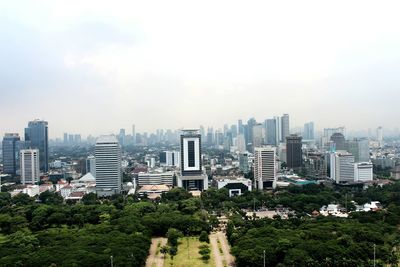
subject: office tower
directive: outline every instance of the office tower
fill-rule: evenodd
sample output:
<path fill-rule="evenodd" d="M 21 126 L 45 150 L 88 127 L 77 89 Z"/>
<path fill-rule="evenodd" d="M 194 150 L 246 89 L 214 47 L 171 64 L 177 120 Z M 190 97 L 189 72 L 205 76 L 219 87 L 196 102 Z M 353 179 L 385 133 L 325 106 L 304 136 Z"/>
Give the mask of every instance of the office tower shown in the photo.
<path fill-rule="evenodd" d="M 39 174 L 40 173 L 39 166 L 40 151 L 37 149 L 24 149 L 20 151 L 20 157 L 21 179 L 21 183 L 24 184 L 34 184 L 38 182 L 40 177 Z"/>
<path fill-rule="evenodd" d="M 198 190 L 202 191 L 208 189 L 208 176 L 204 174 L 202 169 L 201 154 L 201 136 L 197 130 L 183 130 L 181 136 L 181 163 L 180 165 L 181 171 L 177 178 L 178 186 L 183 188 L 187 190 Z"/>
<path fill-rule="evenodd" d="M 68 133 L 64 133 L 63 136 L 63 141 L 64 145 L 67 145 L 68 143 Z"/>
<path fill-rule="evenodd" d="M 180 165 L 180 152 L 178 151 L 162 151 L 164 152 L 160 152 L 160 163 L 162 166 L 175 167 L 179 167 Z"/>
<path fill-rule="evenodd" d="M 276 181 L 277 177 L 276 172 L 276 147 L 266 146 L 268 147 L 256 147 L 254 153 L 254 176 L 255 186 L 260 190 L 270 188 L 276 188 Z"/>
<path fill-rule="evenodd" d="M 302 137 L 300 136 L 295 135 L 291 135 L 287 137 L 286 138 L 286 146 L 287 168 L 290 169 L 297 171 L 302 167 Z"/>
<path fill-rule="evenodd" d="M 283 116 L 281 118 L 281 122 L 282 132 L 281 141 L 284 142 L 286 141 L 286 136 L 287 138 L 290 134 L 289 116 L 288 114 L 283 114 Z"/>
<path fill-rule="evenodd" d="M 362 182 L 373 181 L 373 164 L 369 162 L 362 162 L 360 163 L 355 163 L 354 166 L 354 181 L 357 182 Z"/>
<path fill-rule="evenodd" d="M 246 142 L 246 146 L 248 151 L 254 151 L 253 140 L 253 127 L 257 124 L 255 119 L 253 118 L 252 118 L 248 120 L 247 125 L 247 137 L 245 134 Z"/>
<path fill-rule="evenodd" d="M 231 125 L 230 129 L 231 135 L 232 133 L 232 138 L 236 138 L 238 134 L 238 130 L 237 125 Z"/>
<path fill-rule="evenodd" d="M 3 173 L 12 175 L 12 176 L 16 175 L 18 163 L 17 162 L 17 153 L 19 152 L 17 146 L 17 142 L 21 140 L 18 133 L 6 133 L 3 138 L 2 142 L 2 146 L 3 168 Z"/>
<path fill-rule="evenodd" d="M 91 156 L 93 155 L 89 156 L 88 156 L 86 160 L 86 173 L 91 173 L 93 177 L 96 177 L 96 161 L 95 156 Z"/>
<path fill-rule="evenodd" d="M 277 145 L 276 140 L 277 142 L 276 133 L 276 120 L 274 119 L 267 119 L 266 121 L 265 119 L 266 137 L 266 144 L 275 146 Z"/>
<path fill-rule="evenodd" d="M 239 134 L 237 137 L 237 147 L 238 151 L 242 153 L 246 151 L 246 144 L 244 134 Z"/>
<path fill-rule="evenodd" d="M 132 128 L 132 139 L 133 137 L 132 144 L 135 145 L 136 145 L 137 141 L 136 143 L 136 135 L 135 126 L 133 123 Z"/>
<path fill-rule="evenodd" d="M 103 196 L 112 195 L 118 193 L 120 193 L 122 180 L 121 165 L 121 148 L 115 136 L 101 136 L 97 141 L 95 147 L 96 182 L 96 190 L 98 195 Z"/>
<path fill-rule="evenodd" d="M 69 145 L 74 145 L 75 141 L 74 143 L 74 135 L 73 134 L 69 134 L 69 137 L 68 141 Z"/>
<path fill-rule="evenodd" d="M 383 129 L 380 125 L 377 129 L 377 136 L 376 140 L 379 142 L 379 146 L 381 146 L 382 148 L 383 144 Z"/>
<path fill-rule="evenodd" d="M 202 140 L 206 140 L 207 137 L 206 134 L 204 126 L 201 125 L 200 128 L 200 134 L 202 138 Z"/>
<path fill-rule="evenodd" d="M 337 183 L 344 183 L 353 182 L 354 180 L 354 156 L 351 154 L 347 152 L 343 151 L 344 152 L 335 152 L 331 153 L 330 158 L 330 178 L 336 182 Z"/>
<path fill-rule="evenodd" d="M 336 152 L 337 151 L 340 150 L 344 150 L 346 149 L 345 142 L 345 137 L 340 133 L 335 133 L 330 137 L 330 141 L 332 141 L 334 143 Z"/>
<path fill-rule="evenodd" d="M 315 136 L 314 138 L 314 122 L 309 122 L 304 124 L 304 131 L 303 138 L 306 140 L 314 140 Z"/>
<path fill-rule="evenodd" d="M 119 136 L 118 134 L 118 139 L 120 146 L 123 146 L 121 147 L 125 146 L 125 140 L 126 134 L 125 129 L 120 129 Z"/>
<path fill-rule="evenodd" d="M 250 170 L 249 162 L 248 153 L 240 153 L 239 156 L 239 169 L 245 174 L 249 172 Z"/>
<path fill-rule="evenodd" d="M 74 136 L 75 144 L 80 144 L 81 142 L 81 135 L 79 134 L 75 134 Z"/>
<path fill-rule="evenodd" d="M 275 141 L 275 145 L 278 146 L 280 142 L 284 142 L 282 140 L 282 129 L 281 118 L 279 116 L 275 116 L 274 118 L 275 122 L 275 131 L 276 129 L 275 135 L 276 139 Z"/>
<path fill-rule="evenodd" d="M 138 176 L 138 186 L 153 185 L 167 185 L 172 187 L 173 185 L 174 172 L 165 172 L 163 173 L 139 173 Z"/>
<path fill-rule="evenodd" d="M 263 144 L 264 146 L 264 135 L 265 137 L 264 129 L 263 125 L 259 123 L 260 124 L 255 124 L 253 127 L 253 139 L 252 141 L 253 147 L 261 147 Z"/>
<path fill-rule="evenodd" d="M 352 140 L 350 140 L 346 142 L 346 150 L 350 153 L 354 155 L 356 164 L 357 163 L 364 162 L 368 162 L 370 161 L 369 140 L 366 138 L 355 138 Z"/>
<path fill-rule="evenodd" d="M 243 123 L 241 119 L 239 120 L 238 121 L 238 134 L 244 134 L 244 132 Z"/>
<path fill-rule="evenodd" d="M 48 162 L 49 158 L 48 149 L 48 122 L 40 120 L 29 121 L 27 129 L 25 127 L 25 141 L 29 141 L 32 149 L 39 149 L 39 154 L 40 170 L 44 172 L 48 172 Z"/>

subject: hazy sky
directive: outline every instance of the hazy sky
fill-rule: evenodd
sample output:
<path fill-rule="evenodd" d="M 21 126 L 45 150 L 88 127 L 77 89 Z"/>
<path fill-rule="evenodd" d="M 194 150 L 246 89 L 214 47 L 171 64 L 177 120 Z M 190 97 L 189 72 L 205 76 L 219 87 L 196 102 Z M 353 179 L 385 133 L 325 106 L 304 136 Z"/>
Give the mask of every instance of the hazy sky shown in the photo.
<path fill-rule="evenodd" d="M 125 127 L 130 134 L 131 124 L 136 124 L 137 131 L 151 131 L 157 128 L 188 128 L 200 125 L 222 127 L 224 123 L 235 123 L 239 117 L 246 121 L 250 116 L 260 120 L 284 113 L 290 113 L 292 126 L 301 126 L 306 121 L 314 120 L 318 128 L 345 125 L 348 129 L 384 127 L 391 128 L 399 126 L 400 76 L 400 1 L 215 1 L 148 1 L 72 1 L 36 1 L 0 0 L 0 132 L 22 132 L 28 121 L 37 118 L 49 120 L 50 137 L 61 137 L 63 132 L 87 134 L 107 134 Z"/>

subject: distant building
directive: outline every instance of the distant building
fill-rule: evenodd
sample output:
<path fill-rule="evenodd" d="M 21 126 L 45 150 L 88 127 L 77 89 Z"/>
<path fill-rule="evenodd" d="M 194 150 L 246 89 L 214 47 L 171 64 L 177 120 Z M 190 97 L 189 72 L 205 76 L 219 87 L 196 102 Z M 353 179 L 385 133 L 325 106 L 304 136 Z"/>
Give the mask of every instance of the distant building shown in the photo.
<path fill-rule="evenodd" d="M 88 156 L 86 160 L 86 173 L 90 173 L 94 176 L 92 177 L 96 177 L 96 160 L 95 156 L 91 156 L 93 155 L 89 156 Z"/>
<path fill-rule="evenodd" d="M 286 161 L 288 169 L 292 169 L 296 171 L 298 171 L 302 166 L 302 137 L 300 136 L 295 135 L 291 135 L 287 137 L 286 138 L 286 155 L 287 161 Z"/>
<path fill-rule="evenodd" d="M 177 178 L 177 182 L 178 186 L 190 191 L 202 191 L 208 189 L 208 176 L 204 174 L 202 169 L 201 154 L 201 136 L 198 132 L 198 130 L 184 130 L 181 135 L 181 163 L 180 165 L 181 171 Z"/>
<path fill-rule="evenodd" d="M 264 128 L 262 124 L 255 124 L 253 127 L 253 139 L 252 141 L 253 147 L 261 147 L 264 143 L 264 138 L 265 134 L 264 132 Z"/>
<path fill-rule="evenodd" d="M 21 179 L 21 183 L 24 184 L 34 184 L 38 182 L 39 182 L 40 174 L 40 170 L 39 163 L 40 153 L 38 149 L 24 149 L 20 151 L 20 157 Z"/>
<path fill-rule="evenodd" d="M 44 172 L 48 171 L 49 154 L 48 151 L 48 122 L 40 120 L 29 121 L 27 129 L 25 127 L 25 141 L 30 141 L 31 148 L 40 150 L 39 151 L 40 160 L 39 158 L 40 165 L 40 170 Z"/>
<path fill-rule="evenodd" d="M 376 131 L 377 135 L 376 138 L 378 142 L 380 147 L 384 146 L 383 145 L 383 128 L 380 126 L 379 126 Z"/>
<path fill-rule="evenodd" d="M 335 145 L 335 150 L 345 150 L 346 148 L 346 143 L 344 135 L 340 133 L 335 133 L 330 137 L 330 141 L 332 141 Z"/>
<path fill-rule="evenodd" d="M 274 119 L 268 119 L 265 121 L 266 135 L 266 144 L 268 145 L 272 145 L 276 146 L 277 144 L 277 140 L 276 133 L 277 135 L 276 124 L 276 120 Z"/>
<path fill-rule="evenodd" d="M 373 164 L 369 162 L 362 162 L 360 163 L 355 163 L 354 166 L 354 181 L 357 182 L 362 182 L 373 181 Z"/>
<path fill-rule="evenodd" d="M 230 197 L 235 196 L 239 196 L 248 191 L 252 191 L 252 183 L 250 179 L 248 179 L 241 177 L 228 177 L 222 176 L 224 177 L 215 177 L 214 180 L 216 181 L 218 190 L 219 189 L 223 188 L 227 188 L 229 191 L 229 195 Z"/>
<path fill-rule="evenodd" d="M 354 182 L 354 156 L 351 154 L 345 151 L 339 151 L 341 152 L 337 152 L 331 153 L 330 160 L 330 178 L 336 182 L 337 183 L 345 183 Z"/>
<path fill-rule="evenodd" d="M 19 153 L 17 143 L 20 139 L 18 133 L 6 133 L 3 138 L 2 145 L 3 168 L 3 173 L 12 175 L 16 175 L 17 171 L 18 162 L 17 161 L 18 158 L 17 155 Z"/>
<path fill-rule="evenodd" d="M 277 177 L 276 172 L 276 148 L 268 146 L 266 147 L 261 147 L 255 148 L 254 157 L 254 177 L 255 185 L 257 189 L 261 190 L 269 188 L 276 188 L 276 181 Z"/>
<path fill-rule="evenodd" d="M 245 174 L 249 172 L 250 170 L 249 164 L 249 160 L 248 153 L 240 153 L 239 156 L 239 169 Z"/>
<path fill-rule="evenodd" d="M 290 136 L 290 130 L 289 119 L 289 115 L 287 114 L 283 114 L 283 116 L 281 118 L 282 136 L 281 142 L 286 142 L 287 140 L 286 138 Z"/>
<path fill-rule="evenodd" d="M 164 151 L 160 153 L 160 163 L 162 166 L 175 167 L 179 167 L 181 159 L 180 158 L 180 152 L 178 151 Z"/>
<path fill-rule="evenodd" d="M 369 140 L 366 138 L 355 138 L 355 139 L 347 141 L 346 144 L 346 150 L 350 153 L 354 155 L 356 164 L 357 163 L 362 162 L 369 162 L 370 160 L 370 155 Z"/>
<path fill-rule="evenodd" d="M 304 124 L 304 129 L 303 138 L 306 140 L 313 140 L 315 139 L 314 134 L 314 122 L 309 122 Z"/>
<path fill-rule="evenodd" d="M 122 180 L 121 161 L 121 148 L 115 136 L 101 136 L 97 141 L 95 147 L 96 181 L 96 190 L 98 195 L 103 196 L 111 195 L 115 194 L 120 193 L 121 189 Z"/>
<path fill-rule="evenodd" d="M 151 185 L 164 185 L 173 186 L 173 184 L 174 172 L 166 172 L 164 173 L 139 173 L 138 176 L 138 186 Z"/>

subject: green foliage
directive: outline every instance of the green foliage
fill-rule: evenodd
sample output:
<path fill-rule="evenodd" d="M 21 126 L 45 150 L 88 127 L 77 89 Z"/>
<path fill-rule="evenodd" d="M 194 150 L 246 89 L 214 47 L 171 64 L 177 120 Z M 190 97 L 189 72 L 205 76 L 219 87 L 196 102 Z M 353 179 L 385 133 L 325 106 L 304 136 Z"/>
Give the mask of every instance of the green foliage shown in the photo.
<path fill-rule="evenodd" d="M 204 231 L 202 231 L 199 238 L 199 241 L 208 243 L 210 242 L 208 233 Z"/>
<path fill-rule="evenodd" d="M 39 199 L 42 203 L 47 204 L 54 205 L 58 205 L 63 203 L 63 199 L 62 196 L 57 193 L 49 191 L 45 191 L 39 195 Z"/>
<path fill-rule="evenodd" d="M 167 233 L 168 243 L 173 247 L 177 247 L 178 243 L 178 238 L 182 237 L 183 236 L 182 232 L 178 231 L 177 229 L 171 228 L 170 228 Z"/>

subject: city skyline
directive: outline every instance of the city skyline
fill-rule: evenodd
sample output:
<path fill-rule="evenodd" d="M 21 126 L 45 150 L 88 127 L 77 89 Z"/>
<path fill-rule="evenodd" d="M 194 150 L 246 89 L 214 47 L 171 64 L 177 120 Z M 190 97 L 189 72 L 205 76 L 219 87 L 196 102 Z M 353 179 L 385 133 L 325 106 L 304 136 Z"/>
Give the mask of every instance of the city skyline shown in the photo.
<path fill-rule="evenodd" d="M 282 3 L 258 2 L 250 5 L 229 1 L 195 3 L 174 1 L 151 3 L 123 1 L 116 4 L 94 1 L 76 2 L 72 1 L 22 1 L 10 2 L 2 1 L 0 5 L 1 90 L 0 107 L 1 119 L 0 136 L 7 132 L 21 132 L 24 123 L 37 117 L 49 121 L 51 137 L 61 137 L 64 132 L 99 135 L 113 133 L 121 128 L 129 129 L 132 123 L 136 124 L 139 131 L 153 131 L 159 128 L 191 128 L 203 125 L 222 127 L 222 122 L 235 123 L 238 118 L 246 119 L 253 117 L 258 121 L 285 113 L 291 114 L 291 125 L 301 127 L 306 121 L 314 121 L 317 128 L 345 126 L 349 129 L 374 129 L 380 125 L 389 130 L 400 126 L 396 121 L 399 114 L 394 108 L 399 97 L 400 42 L 400 19 L 396 13 L 400 3 L 390 2 L 376 4 L 372 1 L 354 1 L 347 3 L 323 3 L 316 1 Z"/>

